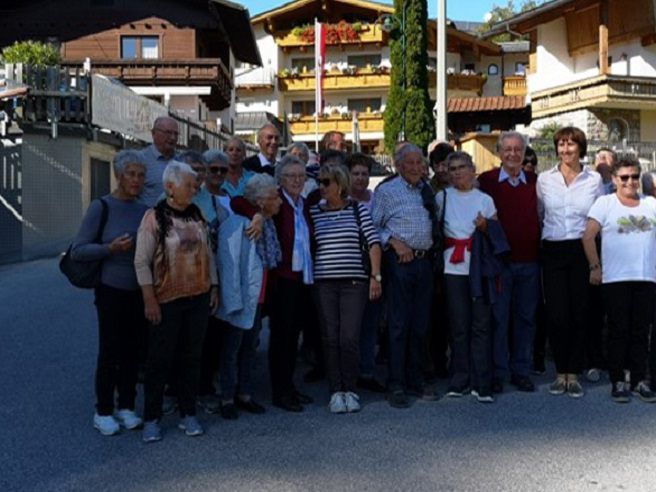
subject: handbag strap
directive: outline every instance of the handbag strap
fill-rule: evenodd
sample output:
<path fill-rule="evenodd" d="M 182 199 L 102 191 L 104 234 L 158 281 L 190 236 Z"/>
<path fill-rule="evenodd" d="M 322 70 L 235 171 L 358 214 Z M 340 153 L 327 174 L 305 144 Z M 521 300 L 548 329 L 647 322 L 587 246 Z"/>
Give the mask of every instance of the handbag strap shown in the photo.
<path fill-rule="evenodd" d="M 364 250 L 369 250 L 369 244 L 364 235 L 358 202 L 353 200 L 351 203 L 354 210 L 354 214 L 356 222 L 358 229 L 358 233 L 360 245 L 360 248 Z"/>
<path fill-rule="evenodd" d="M 103 198 L 99 198 L 100 203 L 102 208 L 100 221 L 97 233 L 94 242 L 100 244 L 102 240 L 102 235 L 104 231 L 108 218 L 108 204 Z"/>

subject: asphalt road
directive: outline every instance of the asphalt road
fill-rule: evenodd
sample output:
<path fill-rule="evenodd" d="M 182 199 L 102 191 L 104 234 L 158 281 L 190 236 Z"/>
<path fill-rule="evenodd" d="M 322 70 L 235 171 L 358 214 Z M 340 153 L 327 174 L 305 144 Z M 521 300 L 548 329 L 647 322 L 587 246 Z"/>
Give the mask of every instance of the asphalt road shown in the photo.
<path fill-rule="evenodd" d="M 264 357 L 260 359 L 259 399 L 268 405 L 264 416 L 243 415 L 237 422 L 200 414 L 207 435 L 190 439 L 176 429 L 176 417 L 165 417 L 163 442 L 144 445 L 138 432 L 125 432 L 115 437 L 102 437 L 92 427 L 93 403 L 93 374 L 96 350 L 96 325 L 91 293 L 70 287 L 59 273 L 54 259 L 0 267 L 0 491 L 33 491 L 258 490 L 482 490 L 560 490 L 656 490 L 656 407 L 636 400 L 625 406 L 610 402 L 608 381 L 586 387 L 587 395 L 579 401 L 547 394 L 546 386 L 552 374 L 537 379 L 539 390 L 537 394 L 522 394 L 509 389 L 491 405 L 477 404 L 471 396 L 460 400 L 442 399 L 436 402 L 415 402 L 409 410 L 393 410 L 377 395 L 362 393 L 364 405 L 360 414 L 331 416 L 326 407 L 328 396 L 324 383 L 304 386 L 317 402 L 301 414 L 289 414 L 270 406 Z"/>

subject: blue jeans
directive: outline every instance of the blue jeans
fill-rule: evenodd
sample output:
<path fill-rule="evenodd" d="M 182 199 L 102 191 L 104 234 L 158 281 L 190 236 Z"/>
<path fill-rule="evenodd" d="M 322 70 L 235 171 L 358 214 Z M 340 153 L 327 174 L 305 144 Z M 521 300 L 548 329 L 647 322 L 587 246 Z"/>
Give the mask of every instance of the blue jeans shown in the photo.
<path fill-rule="evenodd" d="M 389 335 L 389 386 L 390 390 L 409 388 L 421 388 L 424 382 L 421 367 L 422 357 L 427 337 L 433 288 L 432 261 L 427 258 L 416 258 L 407 263 L 399 263 L 395 251 L 389 250 L 384 253 L 386 277 L 387 304 Z"/>
<path fill-rule="evenodd" d="M 253 392 L 252 374 L 256 359 L 257 348 L 261 329 L 261 306 L 258 306 L 253 327 L 249 330 L 238 328 L 227 323 L 225 324 L 221 358 L 220 379 L 222 400 L 234 399 L 235 394 L 252 396 Z"/>
<path fill-rule="evenodd" d="M 508 372 L 517 376 L 528 376 L 531 365 L 531 356 L 536 323 L 535 318 L 540 292 L 540 269 L 537 262 L 529 263 L 510 263 L 504 270 L 501 276 L 501 291 L 492 307 L 493 321 L 493 343 L 494 377 L 501 380 L 508 376 Z M 509 351 L 509 329 L 512 318 L 512 349 Z"/>
<path fill-rule="evenodd" d="M 382 315 L 383 298 L 375 300 L 367 300 L 360 333 L 360 372 L 361 376 L 372 377 L 375 375 L 375 351 L 378 338 L 378 332 L 381 313 Z"/>

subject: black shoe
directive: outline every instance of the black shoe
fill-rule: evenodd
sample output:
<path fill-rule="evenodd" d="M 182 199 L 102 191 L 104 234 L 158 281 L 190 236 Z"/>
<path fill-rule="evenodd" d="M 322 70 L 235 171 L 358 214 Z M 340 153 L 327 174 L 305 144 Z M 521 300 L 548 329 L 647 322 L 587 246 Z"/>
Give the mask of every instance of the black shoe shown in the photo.
<path fill-rule="evenodd" d="M 387 388 L 379 382 L 373 377 L 360 377 L 357 381 L 357 386 L 362 389 L 377 393 L 385 393 Z"/>
<path fill-rule="evenodd" d="M 309 370 L 303 377 L 304 382 L 308 383 L 312 383 L 320 381 L 325 379 L 325 372 L 321 369 L 315 367 Z"/>
<path fill-rule="evenodd" d="M 533 364 L 532 373 L 536 375 L 542 375 L 546 373 L 546 369 L 545 365 L 544 358 L 536 358 L 538 359 L 534 359 Z"/>
<path fill-rule="evenodd" d="M 627 403 L 630 401 L 631 393 L 628 384 L 623 381 L 616 381 L 612 386 L 611 396 L 612 400 L 618 403 Z"/>
<path fill-rule="evenodd" d="M 395 408 L 407 408 L 410 406 L 410 402 L 406 394 L 403 390 L 399 389 L 388 393 L 387 398 L 389 405 Z"/>
<path fill-rule="evenodd" d="M 498 394 L 503 393 L 503 386 L 502 382 L 498 379 L 495 378 L 492 382 L 491 390 L 493 394 Z"/>
<path fill-rule="evenodd" d="M 261 405 L 253 400 L 252 398 L 247 401 L 244 401 L 238 398 L 236 398 L 235 402 L 236 406 L 245 411 L 254 414 L 262 414 L 266 412 L 266 409 Z"/>
<path fill-rule="evenodd" d="M 535 392 L 535 387 L 533 383 L 528 376 L 524 376 L 512 375 L 510 380 L 511 384 L 515 386 L 519 391 L 524 392 Z"/>
<path fill-rule="evenodd" d="M 221 405 L 220 412 L 222 417 L 227 420 L 234 420 L 238 419 L 239 415 L 236 407 L 234 403 L 222 403 Z"/>
<path fill-rule="evenodd" d="M 303 405 L 310 404 L 314 402 L 313 398 L 296 390 L 295 390 L 292 397 L 295 398 L 298 403 Z"/>
<path fill-rule="evenodd" d="M 277 407 L 290 412 L 302 412 L 303 408 L 301 404 L 297 401 L 297 399 L 291 396 L 283 396 L 278 398 L 273 398 L 272 404 Z"/>

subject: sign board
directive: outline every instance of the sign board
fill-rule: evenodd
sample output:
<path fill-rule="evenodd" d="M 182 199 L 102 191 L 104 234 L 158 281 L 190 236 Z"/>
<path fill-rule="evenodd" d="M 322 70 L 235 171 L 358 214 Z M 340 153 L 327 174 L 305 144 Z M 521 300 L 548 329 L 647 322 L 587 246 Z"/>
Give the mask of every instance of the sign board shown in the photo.
<path fill-rule="evenodd" d="M 92 79 L 92 110 L 91 121 L 93 125 L 123 134 L 147 142 L 152 142 L 151 129 L 156 118 L 162 116 L 168 116 L 168 109 L 163 105 L 137 94 L 119 82 L 101 75 L 93 74 Z"/>

